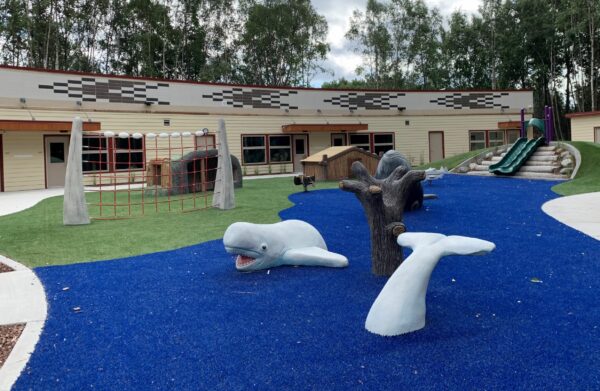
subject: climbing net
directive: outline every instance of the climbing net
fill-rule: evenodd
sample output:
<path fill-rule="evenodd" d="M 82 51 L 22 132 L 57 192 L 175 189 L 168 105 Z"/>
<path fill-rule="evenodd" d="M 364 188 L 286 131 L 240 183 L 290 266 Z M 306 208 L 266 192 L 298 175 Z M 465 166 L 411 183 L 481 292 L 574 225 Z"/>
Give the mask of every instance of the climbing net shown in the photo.
<path fill-rule="evenodd" d="M 149 213 L 172 212 L 188 212 L 210 208 L 215 180 L 218 158 L 217 146 L 214 135 L 208 134 L 208 129 L 195 132 L 151 133 L 137 133 L 105 131 L 101 133 L 95 132 L 84 132 L 82 146 L 82 164 L 90 216 L 96 219 L 115 219 L 142 216 Z"/>

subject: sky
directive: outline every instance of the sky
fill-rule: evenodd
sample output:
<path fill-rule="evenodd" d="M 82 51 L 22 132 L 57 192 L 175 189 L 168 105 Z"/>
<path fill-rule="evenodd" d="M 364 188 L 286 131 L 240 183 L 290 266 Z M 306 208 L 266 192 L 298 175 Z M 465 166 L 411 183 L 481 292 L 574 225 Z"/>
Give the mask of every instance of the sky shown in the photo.
<path fill-rule="evenodd" d="M 356 78 L 355 70 L 361 63 L 361 56 L 354 51 L 351 43 L 345 39 L 345 35 L 349 28 L 350 17 L 355 9 L 365 10 L 367 0 L 311 0 L 316 11 L 327 19 L 329 30 L 327 40 L 330 46 L 330 51 L 326 60 L 322 65 L 329 72 L 316 75 L 313 79 L 311 84 L 315 87 L 320 87 L 323 82 L 341 78 L 352 79 Z M 424 0 L 428 6 L 438 8 L 444 17 L 449 15 L 457 9 L 467 13 L 476 13 L 482 0 Z"/>

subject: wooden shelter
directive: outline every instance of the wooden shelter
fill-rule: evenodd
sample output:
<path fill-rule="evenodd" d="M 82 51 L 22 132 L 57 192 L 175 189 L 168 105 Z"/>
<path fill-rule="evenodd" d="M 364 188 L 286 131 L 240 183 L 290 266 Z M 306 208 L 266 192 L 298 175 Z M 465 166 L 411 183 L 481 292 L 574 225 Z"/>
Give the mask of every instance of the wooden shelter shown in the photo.
<path fill-rule="evenodd" d="M 316 180 L 341 180 L 352 176 L 351 169 L 352 164 L 356 161 L 360 161 L 373 176 L 375 173 L 379 159 L 378 155 L 365 151 L 360 148 L 352 146 L 336 146 L 325 149 L 302 160 L 303 170 L 305 176 L 314 176 Z"/>

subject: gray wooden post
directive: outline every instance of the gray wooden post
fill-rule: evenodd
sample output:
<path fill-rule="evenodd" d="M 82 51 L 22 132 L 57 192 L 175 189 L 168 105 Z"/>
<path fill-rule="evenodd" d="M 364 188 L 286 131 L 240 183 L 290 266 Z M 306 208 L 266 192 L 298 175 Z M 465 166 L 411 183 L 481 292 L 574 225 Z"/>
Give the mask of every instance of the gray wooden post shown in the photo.
<path fill-rule="evenodd" d="M 63 211 L 63 225 L 81 225 L 90 224 L 90 220 L 84 193 L 82 166 L 82 122 L 81 118 L 77 117 L 73 120 L 72 126 L 65 181 Z"/>
<path fill-rule="evenodd" d="M 218 161 L 217 172 L 214 189 L 212 206 L 224 210 L 235 208 L 235 201 L 233 177 L 231 158 L 227 142 L 226 128 L 224 119 L 220 119 L 218 126 L 218 140 L 219 144 L 218 149 Z"/>

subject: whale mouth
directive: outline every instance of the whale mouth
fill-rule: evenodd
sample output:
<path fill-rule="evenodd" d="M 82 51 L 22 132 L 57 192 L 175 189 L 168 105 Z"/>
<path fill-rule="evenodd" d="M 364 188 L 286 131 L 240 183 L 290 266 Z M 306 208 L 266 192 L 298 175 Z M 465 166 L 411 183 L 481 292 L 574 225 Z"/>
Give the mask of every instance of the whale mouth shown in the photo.
<path fill-rule="evenodd" d="M 256 262 L 256 259 L 248 256 L 239 254 L 236 258 L 236 267 L 237 269 L 241 269 L 246 268 Z"/>

